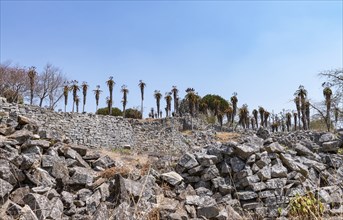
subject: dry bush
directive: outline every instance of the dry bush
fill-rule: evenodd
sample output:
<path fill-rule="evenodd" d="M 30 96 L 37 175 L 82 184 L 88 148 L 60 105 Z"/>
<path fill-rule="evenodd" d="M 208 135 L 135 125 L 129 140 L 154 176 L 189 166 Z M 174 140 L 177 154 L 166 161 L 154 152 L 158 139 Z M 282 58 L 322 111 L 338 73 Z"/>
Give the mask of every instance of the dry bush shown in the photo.
<path fill-rule="evenodd" d="M 241 135 L 237 133 L 229 132 L 217 132 L 216 135 L 216 140 L 220 141 L 220 142 L 237 141 L 240 137 Z"/>
<path fill-rule="evenodd" d="M 127 178 L 131 171 L 131 170 L 126 167 L 111 167 L 113 168 L 109 168 L 99 173 L 98 177 L 109 179 L 113 178 L 116 174 L 119 174 L 124 177 Z"/>
<path fill-rule="evenodd" d="M 148 220 L 160 220 L 160 210 L 157 208 L 152 209 L 148 214 L 147 219 Z"/>

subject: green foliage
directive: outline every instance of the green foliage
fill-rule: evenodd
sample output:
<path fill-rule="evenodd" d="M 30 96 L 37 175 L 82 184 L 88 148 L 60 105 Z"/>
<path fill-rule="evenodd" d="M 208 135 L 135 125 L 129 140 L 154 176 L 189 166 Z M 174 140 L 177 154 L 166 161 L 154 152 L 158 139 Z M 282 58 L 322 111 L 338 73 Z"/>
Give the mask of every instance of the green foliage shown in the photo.
<path fill-rule="evenodd" d="M 324 209 L 324 207 L 322 203 L 318 200 L 317 200 L 312 192 L 308 192 L 307 194 L 302 196 L 298 195 L 290 202 L 290 215 L 296 217 L 306 218 L 311 219 L 315 219 L 322 216 Z"/>
<path fill-rule="evenodd" d="M 201 99 L 200 104 L 200 108 L 203 108 L 201 107 L 205 106 L 210 110 L 213 112 L 217 111 L 216 110 L 216 105 L 218 104 L 219 109 L 217 109 L 221 112 L 224 112 L 229 106 L 229 104 L 225 99 L 218 95 L 216 95 L 208 94 Z M 203 109 L 199 109 L 201 110 L 199 111 L 203 111 Z M 217 100 L 219 101 L 216 101 Z"/>
<path fill-rule="evenodd" d="M 116 108 L 112 108 L 112 116 L 121 116 L 123 115 L 122 111 L 118 108 L 114 107 Z M 109 113 L 107 106 L 106 108 L 99 108 L 97 112 L 96 113 L 96 114 L 103 115 L 108 115 Z"/>
<path fill-rule="evenodd" d="M 214 116 L 207 116 L 206 118 L 206 122 L 209 124 L 215 124 L 216 120 L 216 117 Z"/>
<path fill-rule="evenodd" d="M 141 112 L 136 109 L 130 108 L 126 110 L 125 115 L 126 118 L 141 119 Z"/>

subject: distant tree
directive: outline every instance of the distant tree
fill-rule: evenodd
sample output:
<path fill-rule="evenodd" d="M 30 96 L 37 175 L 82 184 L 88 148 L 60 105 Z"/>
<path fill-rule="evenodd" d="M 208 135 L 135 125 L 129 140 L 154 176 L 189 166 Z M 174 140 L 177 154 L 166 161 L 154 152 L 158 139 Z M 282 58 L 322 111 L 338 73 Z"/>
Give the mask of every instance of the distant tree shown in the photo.
<path fill-rule="evenodd" d="M 256 128 L 258 128 L 258 122 L 257 124 L 258 118 L 258 112 L 255 108 L 252 112 L 253 114 L 253 116 L 255 120 L 256 124 Z"/>
<path fill-rule="evenodd" d="M 229 106 L 229 103 L 225 99 L 218 95 L 217 95 L 208 94 L 201 98 L 200 103 L 200 111 L 205 113 L 206 115 L 207 111 L 208 110 L 209 110 L 211 114 L 216 115 L 220 112 L 225 112 Z"/>
<path fill-rule="evenodd" d="M 108 110 L 109 115 L 112 115 L 112 101 L 110 97 L 106 97 L 106 102 Z"/>
<path fill-rule="evenodd" d="M 100 95 L 102 91 L 101 89 L 100 91 L 100 85 L 97 85 L 95 90 L 93 90 L 94 94 L 95 94 L 96 104 L 96 112 L 98 112 L 98 107 L 99 103 Z"/>
<path fill-rule="evenodd" d="M 66 112 L 66 109 L 68 101 L 68 96 L 70 89 L 69 85 L 67 84 L 66 84 L 63 89 L 64 101 L 64 106 L 65 104 L 64 108 L 64 112 Z"/>
<path fill-rule="evenodd" d="M 295 93 L 294 95 L 299 97 L 301 105 L 301 112 L 302 118 L 301 116 L 303 127 L 304 131 L 305 130 L 307 129 L 306 110 L 306 103 L 307 91 L 304 87 L 303 85 L 300 85 L 298 89 Z"/>
<path fill-rule="evenodd" d="M 294 99 L 294 101 L 296 105 L 298 120 L 298 128 L 301 129 L 300 120 L 301 122 L 301 110 L 300 97 L 298 96 L 297 95 Z"/>
<path fill-rule="evenodd" d="M 129 91 L 126 85 L 124 85 L 120 88 L 122 88 L 121 91 L 123 93 L 123 97 L 122 101 L 123 105 L 123 117 L 126 117 L 126 111 L 127 99 L 127 95 L 129 92 Z"/>
<path fill-rule="evenodd" d="M 194 89 L 192 88 L 188 88 L 186 91 L 186 97 L 185 97 L 188 102 L 189 106 L 190 113 L 192 117 L 194 117 L 195 105 L 197 100 L 197 96 Z"/>
<path fill-rule="evenodd" d="M 150 114 L 149 114 L 151 118 L 154 118 L 154 108 L 151 108 L 150 110 Z"/>
<path fill-rule="evenodd" d="M 1 64 L 0 67 L 0 95 L 5 97 L 6 98 L 8 102 L 23 103 L 23 99 L 24 95 L 28 90 L 29 86 L 29 81 L 27 77 L 27 74 L 25 69 L 17 66 L 15 67 L 11 67 L 10 64 L 6 65 Z"/>
<path fill-rule="evenodd" d="M 295 111 L 293 114 L 294 122 L 294 129 L 296 132 L 297 128 L 297 123 L 298 115 Z"/>
<path fill-rule="evenodd" d="M 305 113 L 306 117 L 307 129 L 310 129 L 310 118 L 311 120 L 310 115 L 310 102 L 307 100 L 305 103 Z"/>
<path fill-rule="evenodd" d="M 79 111 L 79 104 L 80 100 L 79 96 L 76 96 L 75 98 L 76 110 L 77 114 Z"/>
<path fill-rule="evenodd" d="M 138 85 L 140 89 L 141 95 L 141 115 L 143 119 L 143 110 L 144 94 L 144 90 L 146 86 L 146 82 L 145 84 L 142 80 L 140 80 Z"/>
<path fill-rule="evenodd" d="M 264 124 L 264 115 L 265 111 L 263 107 L 260 106 L 259 108 L 260 118 L 260 122 L 261 120 L 260 125 L 263 126 L 264 126 L 265 122 Z"/>
<path fill-rule="evenodd" d="M 326 124 L 329 131 L 330 129 L 330 123 L 331 125 L 330 118 L 331 105 L 332 99 L 332 91 L 330 87 L 325 87 L 323 90 L 323 94 L 325 98 L 326 110 Z"/>
<path fill-rule="evenodd" d="M 217 114 L 217 118 L 221 128 L 222 128 L 223 124 L 223 115 L 225 115 L 221 112 L 218 112 Z"/>
<path fill-rule="evenodd" d="M 112 115 L 112 111 L 113 99 L 113 89 L 115 85 L 115 83 L 113 79 L 113 76 L 111 76 L 110 75 L 109 80 L 106 81 L 107 87 L 108 85 L 110 95 L 109 98 L 108 104 L 110 104 L 109 109 L 109 115 Z"/>
<path fill-rule="evenodd" d="M 229 125 L 230 125 L 232 120 L 231 120 L 233 112 L 233 109 L 231 105 L 227 105 L 229 106 L 225 109 L 224 113 L 225 112 L 227 118 L 228 124 Z"/>
<path fill-rule="evenodd" d="M 233 109 L 232 118 L 232 122 L 231 122 L 233 125 L 234 119 L 235 115 L 236 117 L 237 107 L 238 100 L 237 95 L 237 93 L 235 92 L 231 98 L 231 101 Z"/>
<path fill-rule="evenodd" d="M 130 109 L 126 109 L 125 117 L 127 118 L 140 119 L 141 119 L 141 112 L 139 110 L 132 108 L 128 108 Z"/>
<path fill-rule="evenodd" d="M 251 117 L 250 122 L 253 130 L 255 130 L 255 124 L 257 124 L 254 118 L 255 117 Z"/>
<path fill-rule="evenodd" d="M 173 95 L 174 103 L 174 112 L 177 116 L 178 114 L 178 95 L 179 89 L 178 91 L 177 86 L 173 86 L 171 91 Z"/>
<path fill-rule="evenodd" d="M 291 123 L 292 115 L 289 111 L 287 114 L 286 112 L 286 123 L 287 131 L 289 132 L 290 131 Z"/>
<path fill-rule="evenodd" d="M 154 96 L 156 100 L 156 104 L 158 117 L 161 115 L 159 115 L 160 109 L 160 101 L 162 97 L 162 95 L 159 90 L 155 90 L 154 92 Z"/>
<path fill-rule="evenodd" d="M 86 83 L 88 82 L 83 82 L 81 86 L 83 95 L 83 108 L 82 112 L 85 112 L 85 108 L 86 102 L 87 91 L 89 87 L 90 86 Z"/>
<path fill-rule="evenodd" d="M 167 92 L 166 94 L 165 92 L 166 107 L 166 117 L 167 117 L 171 116 L 169 114 L 171 111 L 171 107 L 172 95 L 171 97 L 172 93 L 171 92 Z"/>
<path fill-rule="evenodd" d="M 74 112 L 74 106 L 76 102 L 77 97 L 78 97 L 77 93 L 80 89 L 79 84 L 78 86 L 78 82 L 77 80 L 73 80 L 71 83 L 70 91 L 71 90 L 73 94 L 73 103 L 72 112 Z"/>
<path fill-rule="evenodd" d="M 109 110 L 108 106 L 104 108 L 99 108 L 96 112 L 96 114 L 101 115 L 109 115 L 109 111 L 107 110 Z M 120 109 L 115 107 L 116 108 L 112 108 L 112 115 L 110 116 L 122 116 L 122 111 Z"/>
<path fill-rule="evenodd" d="M 265 110 L 264 113 L 264 127 L 267 128 L 268 126 L 268 121 L 270 114 L 269 112 Z"/>
<path fill-rule="evenodd" d="M 29 80 L 30 84 L 30 105 L 34 104 L 33 103 L 34 93 L 36 81 L 37 74 L 36 69 L 36 67 L 30 67 L 28 73 Z"/>
<path fill-rule="evenodd" d="M 242 127 L 244 130 L 247 126 L 247 123 L 246 125 L 247 119 L 249 114 L 248 107 L 245 103 L 239 110 L 238 117 L 239 115 L 239 123 Z"/>
<path fill-rule="evenodd" d="M 326 80 L 322 85 L 325 87 L 330 87 L 335 89 L 335 93 L 334 93 L 332 98 L 330 99 L 334 99 L 337 100 L 337 104 L 338 102 L 342 102 L 343 92 L 343 68 L 338 68 L 336 69 L 328 70 L 320 72 L 318 75 L 321 77 L 326 78 L 327 82 Z"/>

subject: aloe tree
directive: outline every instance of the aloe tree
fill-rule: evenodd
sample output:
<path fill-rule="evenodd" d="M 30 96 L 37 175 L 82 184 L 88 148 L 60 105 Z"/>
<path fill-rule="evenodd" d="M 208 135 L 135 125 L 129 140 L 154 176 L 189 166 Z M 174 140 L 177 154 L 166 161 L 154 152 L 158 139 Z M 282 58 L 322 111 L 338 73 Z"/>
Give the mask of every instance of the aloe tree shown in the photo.
<path fill-rule="evenodd" d="M 175 115 L 178 115 L 178 93 L 179 91 L 176 86 L 173 86 L 171 91 L 173 95 L 174 103 L 174 111 Z"/>
<path fill-rule="evenodd" d="M 126 110 L 127 100 L 127 95 L 129 92 L 129 91 L 126 85 L 123 85 L 121 88 L 121 92 L 123 93 L 123 97 L 122 101 L 123 105 L 123 117 L 125 117 Z"/>
<path fill-rule="evenodd" d="M 76 96 L 75 100 L 76 106 L 76 111 L 78 114 L 79 110 L 79 100 L 80 102 L 79 96 Z"/>
<path fill-rule="evenodd" d="M 231 120 L 233 112 L 233 109 L 231 105 L 230 105 L 225 109 L 225 113 L 227 118 L 228 124 L 231 124 Z"/>
<path fill-rule="evenodd" d="M 257 123 L 258 117 L 258 110 L 254 109 L 252 112 L 253 116 L 255 120 L 256 126 L 257 129 L 258 127 L 258 121 Z"/>
<path fill-rule="evenodd" d="M 34 104 L 33 103 L 34 92 L 35 86 L 35 81 L 37 76 L 37 72 L 35 71 L 36 67 L 30 67 L 28 73 L 29 80 L 30 86 L 30 105 Z"/>
<path fill-rule="evenodd" d="M 297 125 L 298 113 L 294 112 L 293 114 L 294 122 L 294 129 L 296 132 L 297 128 Z"/>
<path fill-rule="evenodd" d="M 169 117 L 169 113 L 171 112 L 171 107 L 172 95 L 171 97 L 172 93 L 171 92 L 167 92 L 166 94 L 165 92 L 166 107 L 166 117 Z"/>
<path fill-rule="evenodd" d="M 298 126 L 300 130 L 301 127 L 301 123 L 300 125 L 301 117 L 301 109 L 300 98 L 301 97 L 297 96 L 294 98 L 294 102 L 296 106 L 298 119 Z"/>
<path fill-rule="evenodd" d="M 162 95 L 160 91 L 159 90 L 155 90 L 154 92 L 154 96 L 156 100 L 157 114 L 159 118 L 160 115 L 160 101 L 162 97 Z"/>
<path fill-rule="evenodd" d="M 85 112 L 85 108 L 86 102 L 87 91 L 89 87 L 90 86 L 86 83 L 88 82 L 83 82 L 81 86 L 83 95 L 83 108 L 82 112 Z"/>
<path fill-rule="evenodd" d="M 303 85 L 300 85 L 297 91 L 296 91 L 294 95 L 298 97 L 299 97 L 301 106 L 300 108 L 301 110 L 301 116 L 302 114 L 301 120 L 303 125 L 303 129 L 305 130 L 307 129 L 306 110 L 306 103 L 307 91 L 304 87 Z"/>
<path fill-rule="evenodd" d="M 247 124 L 246 124 L 248 117 L 249 114 L 248 107 L 245 103 L 239 110 L 238 114 L 239 118 L 239 123 L 243 128 L 244 130 L 247 126 Z"/>
<path fill-rule="evenodd" d="M 270 114 L 271 113 L 265 110 L 264 113 L 264 126 L 266 129 L 268 125 L 268 121 Z"/>
<path fill-rule="evenodd" d="M 77 96 L 78 98 L 77 92 L 80 91 L 80 86 L 79 88 L 78 81 L 76 80 L 74 80 L 70 83 L 72 83 L 70 89 L 72 91 L 73 95 L 73 103 L 72 112 L 74 112 L 74 108 L 76 101 Z"/>
<path fill-rule="evenodd" d="M 231 98 L 231 100 L 233 111 L 231 121 L 232 119 L 231 123 L 233 124 L 235 116 L 236 116 L 237 110 L 237 106 L 238 100 L 236 91 Z"/>
<path fill-rule="evenodd" d="M 260 125 L 263 126 L 264 126 L 264 117 L 265 109 L 264 108 L 260 106 L 259 108 L 260 118 Z"/>
<path fill-rule="evenodd" d="M 102 91 L 101 89 L 100 91 L 100 85 L 97 85 L 95 90 L 93 90 L 94 94 L 95 94 L 96 106 L 96 113 L 98 111 L 98 107 L 99 103 L 100 95 Z"/>
<path fill-rule="evenodd" d="M 109 80 L 106 81 L 107 87 L 108 85 L 110 95 L 109 98 L 110 99 L 109 104 L 110 104 L 109 109 L 109 115 L 112 115 L 112 111 L 113 99 L 113 89 L 115 85 L 115 83 L 113 79 L 113 76 L 111 76 L 110 75 Z"/>
<path fill-rule="evenodd" d="M 141 115 L 143 119 L 143 110 L 144 94 L 144 90 L 146 86 L 146 82 L 145 84 L 142 80 L 139 80 L 139 84 L 138 85 L 140 89 L 141 95 Z"/>
<path fill-rule="evenodd" d="M 66 112 L 66 109 L 68 101 L 68 96 L 70 89 L 71 88 L 67 85 L 65 85 L 63 89 L 64 101 L 65 106 L 64 107 L 64 112 Z"/>
<path fill-rule="evenodd" d="M 289 132 L 290 131 L 291 123 L 292 115 L 289 111 L 287 114 L 286 112 L 286 123 L 287 131 Z"/>
<path fill-rule="evenodd" d="M 307 129 L 310 129 L 310 102 L 307 100 L 305 103 L 305 113 L 306 117 Z"/>
<path fill-rule="evenodd" d="M 330 126 L 331 128 L 330 123 L 331 125 L 330 118 L 331 105 L 332 99 L 332 91 L 330 87 L 325 87 L 323 90 L 323 94 L 325 98 L 326 110 L 326 123 L 328 131 L 330 131 Z"/>
<path fill-rule="evenodd" d="M 109 112 L 111 110 L 112 106 L 112 101 L 110 97 L 106 97 L 106 102 L 108 110 Z"/>
<path fill-rule="evenodd" d="M 187 88 L 186 91 L 187 94 L 186 94 L 185 98 L 189 105 L 189 108 L 191 116 L 191 128 L 193 131 L 193 119 L 195 110 L 195 106 L 198 98 L 198 95 L 196 94 L 194 89 L 192 88 Z"/>

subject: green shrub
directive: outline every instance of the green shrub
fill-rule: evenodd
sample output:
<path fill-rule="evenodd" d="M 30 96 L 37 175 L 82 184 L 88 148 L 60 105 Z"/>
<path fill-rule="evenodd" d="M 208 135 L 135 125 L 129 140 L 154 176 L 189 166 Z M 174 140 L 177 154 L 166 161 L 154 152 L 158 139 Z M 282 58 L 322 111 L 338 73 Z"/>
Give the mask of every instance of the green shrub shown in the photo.
<path fill-rule="evenodd" d="M 318 200 L 317 200 L 312 192 L 308 192 L 307 194 L 302 196 L 298 195 L 293 199 L 291 200 L 290 205 L 290 215 L 294 217 L 298 217 L 312 219 L 320 218 L 323 214 L 324 208 L 323 204 Z"/>
<path fill-rule="evenodd" d="M 121 110 L 118 108 L 114 107 L 113 109 L 112 107 L 112 116 L 121 116 L 123 115 Z M 106 108 L 99 108 L 97 112 L 96 113 L 96 114 L 103 115 L 108 115 L 109 113 L 107 106 Z"/>

